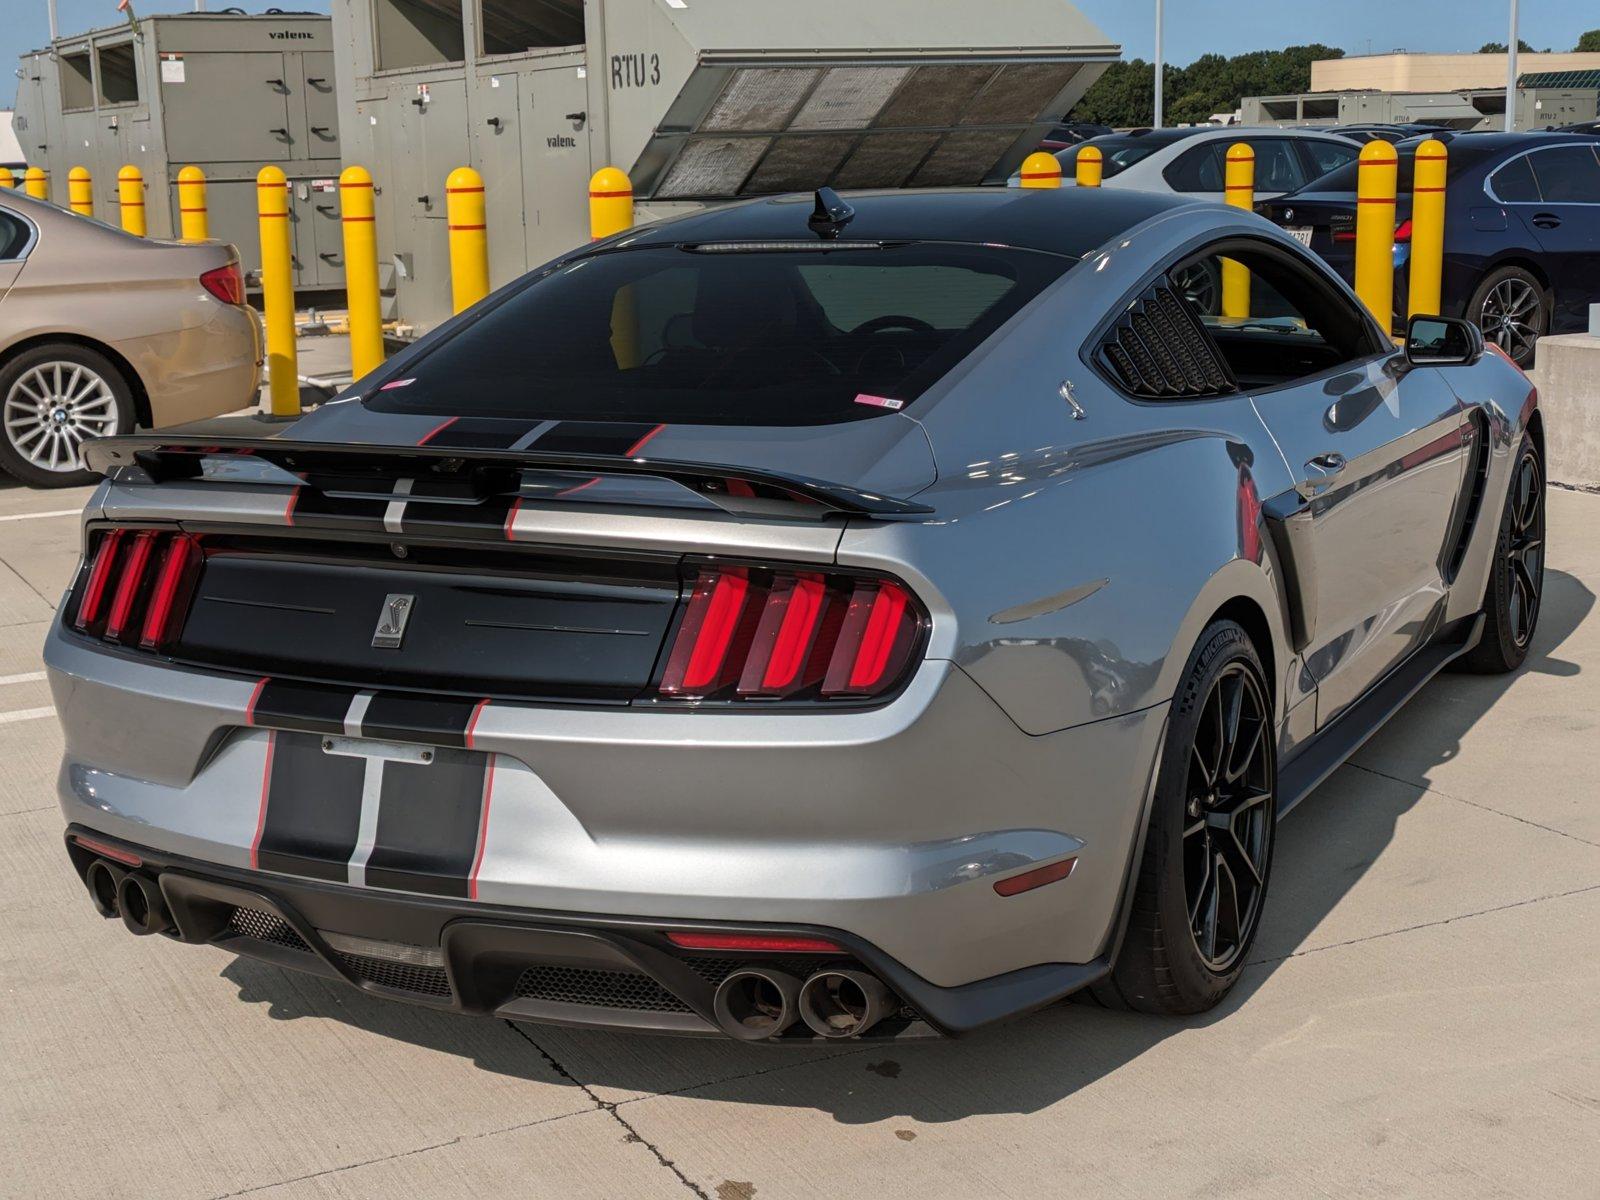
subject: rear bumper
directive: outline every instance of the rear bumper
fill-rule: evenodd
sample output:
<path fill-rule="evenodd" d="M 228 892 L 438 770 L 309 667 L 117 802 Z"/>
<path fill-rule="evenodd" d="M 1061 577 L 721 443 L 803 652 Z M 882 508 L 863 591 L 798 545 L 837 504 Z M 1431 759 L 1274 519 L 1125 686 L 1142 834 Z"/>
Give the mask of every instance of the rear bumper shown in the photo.
<path fill-rule="evenodd" d="M 81 879 L 100 854 L 75 842 L 75 833 L 118 852 L 120 862 L 156 880 L 176 927 L 166 935 L 188 944 L 205 944 L 352 985 L 374 994 L 448 1011 L 531 1022 L 694 1036 L 721 1036 L 711 1006 L 716 985 L 737 967 L 772 966 L 803 977 L 815 968 L 845 966 L 872 972 L 899 997 L 897 1009 L 864 1036 L 869 1041 L 961 1035 L 1042 1007 L 1094 982 L 1110 969 L 1109 960 L 1041 966 L 955 988 L 937 987 L 849 931 L 798 925 L 736 925 L 519 910 L 497 906 L 378 894 L 373 891 L 222 869 L 74 826 L 67 830 L 67 851 Z M 826 938 L 848 953 L 775 956 L 753 952 L 684 951 L 667 940 L 667 931 L 779 934 Z M 798 1021 L 777 1042 L 805 1042 L 816 1036 Z"/>
<path fill-rule="evenodd" d="M 898 699 L 875 711 L 832 714 L 671 712 L 491 704 L 477 718 L 471 748 L 493 758 L 493 781 L 470 887 L 432 889 L 401 882 L 401 899 L 427 906 L 427 892 L 461 899 L 464 910 L 586 914 L 602 918 L 806 926 L 842 931 L 936 987 L 949 989 L 1033 969 L 1082 968 L 1101 959 L 1112 945 L 1164 723 L 1166 705 L 1044 736 L 1025 735 L 970 678 L 947 662 L 927 661 Z M 67 743 L 57 791 L 66 822 L 215 870 L 251 872 L 266 885 L 289 887 L 308 876 L 382 897 L 397 895 L 339 861 L 304 870 L 275 865 L 257 853 L 271 749 L 293 735 L 250 712 L 256 681 L 109 651 L 63 632 L 58 625 L 48 637 L 45 656 Z M 1069 878 L 1016 896 L 997 895 L 995 881 L 1070 857 L 1077 861 Z M 438 745 L 435 732 L 358 729 L 356 735 Z M 312 744 L 310 788 L 321 788 L 316 744 Z"/>

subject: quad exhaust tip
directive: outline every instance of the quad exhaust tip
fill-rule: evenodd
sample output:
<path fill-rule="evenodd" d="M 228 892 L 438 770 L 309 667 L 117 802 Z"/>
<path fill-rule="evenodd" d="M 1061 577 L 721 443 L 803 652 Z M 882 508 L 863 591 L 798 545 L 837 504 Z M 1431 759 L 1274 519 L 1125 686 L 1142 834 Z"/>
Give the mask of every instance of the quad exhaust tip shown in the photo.
<path fill-rule="evenodd" d="M 125 873 L 119 883 L 116 894 L 117 906 L 125 927 L 136 936 L 145 936 L 171 931 L 173 924 L 157 882 L 140 873 Z"/>
<path fill-rule="evenodd" d="M 864 1034 L 891 1012 L 891 995 L 883 983 L 869 973 L 843 968 L 818 970 L 802 984 L 799 996 L 799 1015 L 808 1027 L 820 1037 L 832 1040 L 852 1038 Z"/>
<path fill-rule="evenodd" d="M 725 1033 L 741 1041 L 762 1041 L 780 1036 L 800 1018 L 799 997 L 802 985 L 797 977 L 781 970 L 763 967 L 753 967 L 736 971 L 725 978 L 716 990 L 713 1001 L 713 1011 L 719 1025 Z"/>
<path fill-rule="evenodd" d="M 115 918 L 120 914 L 119 891 L 126 871 L 104 859 L 94 859 L 85 871 L 85 882 L 95 909 L 104 918 Z"/>

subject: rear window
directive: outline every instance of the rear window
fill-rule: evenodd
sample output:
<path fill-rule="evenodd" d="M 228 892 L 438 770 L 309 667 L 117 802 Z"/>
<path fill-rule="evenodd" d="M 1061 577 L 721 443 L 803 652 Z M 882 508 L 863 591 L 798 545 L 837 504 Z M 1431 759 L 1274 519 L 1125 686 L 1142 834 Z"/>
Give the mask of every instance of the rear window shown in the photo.
<path fill-rule="evenodd" d="M 800 249 L 726 251 L 661 247 L 614 251 L 568 264 L 504 299 L 424 356 L 409 373 L 410 383 L 378 392 L 366 402 L 375 410 L 532 419 L 803 426 L 891 414 L 916 399 L 1076 260 L 1047 254 L 951 244 L 819 249 L 807 244 Z"/>
<path fill-rule="evenodd" d="M 1097 137 L 1081 145 L 1057 152 L 1057 157 L 1062 163 L 1066 173 L 1071 174 L 1075 169 L 1077 155 L 1084 145 L 1092 145 L 1101 150 L 1103 158 L 1102 178 L 1111 178 L 1172 143 L 1172 137 L 1144 135 L 1116 135 Z"/>

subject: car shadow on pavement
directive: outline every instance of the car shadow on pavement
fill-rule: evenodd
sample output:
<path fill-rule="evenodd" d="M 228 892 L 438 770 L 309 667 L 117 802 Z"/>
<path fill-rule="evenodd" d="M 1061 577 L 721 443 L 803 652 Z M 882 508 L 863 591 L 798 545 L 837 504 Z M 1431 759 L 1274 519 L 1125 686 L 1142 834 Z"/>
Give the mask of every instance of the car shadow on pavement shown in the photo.
<path fill-rule="evenodd" d="M 273 1018 L 329 1018 L 434 1051 L 471 1058 L 481 1069 L 509 1076 L 646 1096 L 668 1092 L 713 1101 L 816 1109 L 845 1124 L 863 1124 L 898 1118 L 935 1124 L 984 1113 L 1029 1113 L 1049 1106 L 1133 1062 L 1168 1038 L 1222 1021 L 1247 1004 L 1282 962 L 1317 948 L 1316 930 L 1391 844 L 1397 823 L 1425 794 L 1421 784 L 1347 766 L 1307 800 L 1281 828 L 1273 866 L 1274 888 L 1251 961 L 1227 1001 L 1208 1013 L 1178 1020 L 1111 1011 L 1086 1001 L 1061 1005 L 961 1041 L 850 1044 L 840 1049 L 743 1046 L 732 1042 L 520 1026 L 429 1011 L 364 995 L 345 987 L 240 958 L 222 970 L 246 1002 L 265 1005 Z M 1518 672 L 1505 676 L 1442 675 L 1391 723 L 1389 736 L 1407 740 L 1408 774 L 1455 757 L 1463 737 L 1523 675 L 1573 676 L 1580 668 L 1555 654 L 1591 612 L 1596 597 L 1577 578 L 1549 570 L 1539 631 L 1531 657 Z M 1396 913 L 1393 929 L 1409 923 Z"/>

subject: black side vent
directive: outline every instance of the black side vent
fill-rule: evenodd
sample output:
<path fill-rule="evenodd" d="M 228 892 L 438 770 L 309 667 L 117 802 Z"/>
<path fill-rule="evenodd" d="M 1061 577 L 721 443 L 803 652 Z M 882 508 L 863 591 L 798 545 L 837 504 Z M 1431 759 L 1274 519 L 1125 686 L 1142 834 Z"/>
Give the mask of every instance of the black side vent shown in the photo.
<path fill-rule="evenodd" d="M 1136 397 L 1155 400 L 1203 398 L 1227 394 L 1237 389 L 1233 376 L 1189 304 L 1165 276 L 1144 292 L 1125 312 L 1101 342 L 1098 357 L 1123 389 Z"/>
<path fill-rule="evenodd" d="M 1445 581 L 1453 583 L 1463 564 L 1464 558 L 1482 511 L 1489 464 L 1489 441 L 1486 417 L 1481 409 L 1473 409 L 1464 430 L 1471 456 L 1466 481 L 1467 489 L 1462 503 L 1458 504 L 1454 538 L 1447 542 L 1442 568 Z"/>

